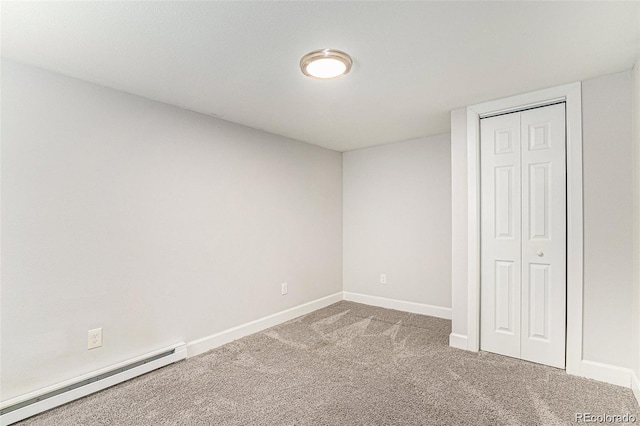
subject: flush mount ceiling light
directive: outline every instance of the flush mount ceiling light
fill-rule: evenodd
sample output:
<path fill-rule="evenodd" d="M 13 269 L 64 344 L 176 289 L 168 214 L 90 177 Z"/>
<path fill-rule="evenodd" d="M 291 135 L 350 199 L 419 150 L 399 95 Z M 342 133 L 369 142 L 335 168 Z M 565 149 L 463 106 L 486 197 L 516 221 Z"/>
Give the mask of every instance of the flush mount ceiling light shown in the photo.
<path fill-rule="evenodd" d="M 321 49 L 309 53 L 303 56 L 300 61 L 300 66 L 303 73 L 310 78 L 325 80 L 339 78 L 349 73 L 352 66 L 352 58 L 346 53 L 338 50 L 330 49 Z"/>

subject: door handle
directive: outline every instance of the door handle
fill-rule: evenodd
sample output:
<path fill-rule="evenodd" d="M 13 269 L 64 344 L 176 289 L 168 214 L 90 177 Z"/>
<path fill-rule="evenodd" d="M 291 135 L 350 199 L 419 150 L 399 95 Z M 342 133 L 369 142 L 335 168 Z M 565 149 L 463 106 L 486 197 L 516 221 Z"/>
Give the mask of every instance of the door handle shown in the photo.
<path fill-rule="evenodd" d="M 544 253 L 540 250 L 539 249 L 536 253 L 538 257 L 543 257 L 544 255 Z"/>

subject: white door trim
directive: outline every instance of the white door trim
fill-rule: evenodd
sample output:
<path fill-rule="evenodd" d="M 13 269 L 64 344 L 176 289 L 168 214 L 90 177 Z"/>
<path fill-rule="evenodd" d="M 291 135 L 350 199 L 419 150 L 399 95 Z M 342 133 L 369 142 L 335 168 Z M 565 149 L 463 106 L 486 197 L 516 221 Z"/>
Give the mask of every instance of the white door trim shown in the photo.
<path fill-rule="evenodd" d="M 468 303 L 467 350 L 478 351 L 480 343 L 480 163 L 479 152 L 480 132 L 479 117 L 516 111 L 556 101 L 566 101 L 567 173 L 567 325 L 566 370 L 568 374 L 581 375 L 582 354 L 583 286 L 583 220 L 582 133 L 581 82 L 570 84 L 474 105 L 467 107 L 468 232 Z"/>

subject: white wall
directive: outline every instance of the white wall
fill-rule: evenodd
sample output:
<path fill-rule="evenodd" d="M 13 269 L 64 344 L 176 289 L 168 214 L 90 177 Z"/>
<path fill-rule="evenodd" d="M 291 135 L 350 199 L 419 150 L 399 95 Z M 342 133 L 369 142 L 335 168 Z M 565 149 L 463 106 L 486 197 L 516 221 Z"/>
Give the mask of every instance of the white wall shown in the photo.
<path fill-rule="evenodd" d="M 584 271 L 584 320 L 583 355 L 584 359 L 625 367 L 632 367 L 631 351 L 633 244 L 632 140 L 632 81 L 630 72 L 623 72 L 582 82 L 583 118 Z"/>
<path fill-rule="evenodd" d="M 450 171 L 450 135 L 441 135 L 377 147 L 347 152 L 343 154 L 344 194 L 344 291 L 447 308 L 451 307 L 451 194 Z M 381 285 L 378 278 L 381 273 L 387 274 L 388 284 Z"/>
<path fill-rule="evenodd" d="M 634 289 L 633 306 L 634 312 L 632 333 L 633 337 L 633 369 L 634 373 L 633 382 L 633 387 L 636 398 L 640 404 L 640 58 L 636 61 L 633 71 L 633 129 L 633 193 L 634 199 L 633 214 L 634 220 L 633 229 L 633 258 L 634 270 L 633 283 Z"/>
<path fill-rule="evenodd" d="M 342 290 L 342 154 L 269 134 L 23 65 L 2 61 L 2 258 L 1 352 L 3 400 L 181 341 L 188 342 Z M 104 347 L 87 352 L 87 329 L 103 327 Z M 288 296 L 280 296 L 280 282 L 288 282 Z"/>
<path fill-rule="evenodd" d="M 633 224 L 632 199 L 631 72 L 624 72 L 582 82 L 583 130 L 584 228 L 584 305 L 583 359 L 625 368 L 631 367 L 632 309 L 632 238 Z M 467 212 L 466 197 L 467 168 L 466 159 L 466 117 L 464 108 L 452 112 L 452 182 L 454 219 L 453 226 L 452 290 L 453 296 L 452 330 L 463 337 L 467 335 L 467 285 L 466 271 L 469 253 L 466 246 L 467 222 L 461 211 Z"/>

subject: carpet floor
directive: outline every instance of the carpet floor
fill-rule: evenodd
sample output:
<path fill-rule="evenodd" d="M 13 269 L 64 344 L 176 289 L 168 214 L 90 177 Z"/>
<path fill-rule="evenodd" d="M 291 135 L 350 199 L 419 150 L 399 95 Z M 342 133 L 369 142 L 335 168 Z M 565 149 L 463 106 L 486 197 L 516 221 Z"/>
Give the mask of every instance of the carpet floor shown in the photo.
<path fill-rule="evenodd" d="M 575 424 L 575 413 L 634 415 L 640 423 L 640 409 L 629 389 L 568 375 L 562 370 L 483 352 L 473 353 L 447 347 L 451 321 L 343 301 L 259 333 L 241 339 L 196 357 L 171 365 L 23 421 L 20 425 L 345 425 L 554 425 Z"/>

